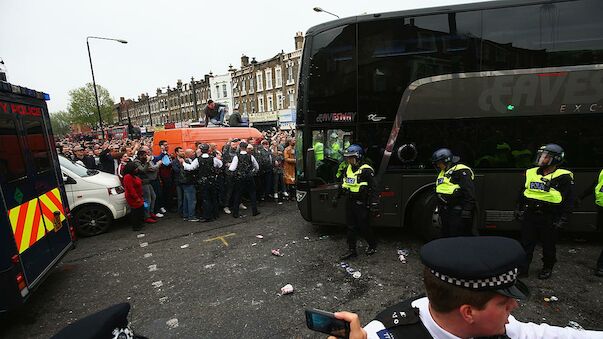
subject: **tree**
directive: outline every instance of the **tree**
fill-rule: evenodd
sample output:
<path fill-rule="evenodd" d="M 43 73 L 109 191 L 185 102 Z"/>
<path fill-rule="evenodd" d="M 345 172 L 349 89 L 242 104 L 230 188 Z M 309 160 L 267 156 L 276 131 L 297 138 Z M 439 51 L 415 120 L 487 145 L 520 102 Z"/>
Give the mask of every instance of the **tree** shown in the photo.
<path fill-rule="evenodd" d="M 50 114 L 50 118 L 53 134 L 59 136 L 63 136 L 71 132 L 71 127 L 70 127 L 72 119 L 71 115 L 65 111 L 55 112 Z"/>
<path fill-rule="evenodd" d="M 82 124 L 92 128 L 98 127 L 98 115 L 93 84 L 88 82 L 85 86 L 69 91 L 70 98 L 70 102 L 68 110 L 72 123 Z M 110 96 L 108 90 L 99 85 L 97 85 L 100 109 L 104 127 L 113 123 L 114 103 Z"/>

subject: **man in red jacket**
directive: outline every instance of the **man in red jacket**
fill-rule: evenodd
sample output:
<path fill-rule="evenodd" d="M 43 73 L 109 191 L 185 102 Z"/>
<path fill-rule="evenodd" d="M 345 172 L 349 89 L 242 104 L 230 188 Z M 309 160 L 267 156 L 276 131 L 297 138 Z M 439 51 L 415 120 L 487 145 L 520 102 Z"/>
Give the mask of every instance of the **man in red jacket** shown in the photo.
<path fill-rule="evenodd" d="M 138 170 L 137 165 L 133 162 L 129 162 L 125 165 L 123 184 L 125 191 L 125 197 L 127 202 L 131 209 L 130 214 L 130 218 L 133 230 L 138 231 L 142 229 L 144 217 L 144 208 L 145 210 L 142 186 L 142 180 L 136 175 L 135 175 Z"/>

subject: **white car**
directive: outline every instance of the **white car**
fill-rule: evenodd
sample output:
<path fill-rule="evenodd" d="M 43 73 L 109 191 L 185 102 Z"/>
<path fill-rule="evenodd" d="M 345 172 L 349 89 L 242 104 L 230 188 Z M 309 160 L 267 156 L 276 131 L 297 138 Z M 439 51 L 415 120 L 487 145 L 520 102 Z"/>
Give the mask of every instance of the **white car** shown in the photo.
<path fill-rule="evenodd" d="M 93 236 L 107 231 L 114 219 L 118 219 L 124 216 L 130 211 L 126 201 L 124 190 L 118 177 L 114 175 L 94 170 L 88 169 L 78 163 L 72 161 L 63 156 L 59 156 L 59 161 L 65 186 L 65 190 L 70 208 L 74 218 L 76 231 L 82 236 Z"/>

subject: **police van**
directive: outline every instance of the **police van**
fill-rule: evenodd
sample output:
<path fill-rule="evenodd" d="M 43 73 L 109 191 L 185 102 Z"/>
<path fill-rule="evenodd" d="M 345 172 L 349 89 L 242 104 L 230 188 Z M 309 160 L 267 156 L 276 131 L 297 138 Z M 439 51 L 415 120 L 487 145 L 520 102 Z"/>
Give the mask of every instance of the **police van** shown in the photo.
<path fill-rule="evenodd" d="M 29 296 L 41 283 L 53 267 L 73 246 L 73 231 L 69 222 L 69 211 L 61 174 L 46 102 L 49 98 L 47 94 L 0 81 L 0 207 L 3 211 L 0 216 L 0 312 L 5 312 L 25 302 Z"/>

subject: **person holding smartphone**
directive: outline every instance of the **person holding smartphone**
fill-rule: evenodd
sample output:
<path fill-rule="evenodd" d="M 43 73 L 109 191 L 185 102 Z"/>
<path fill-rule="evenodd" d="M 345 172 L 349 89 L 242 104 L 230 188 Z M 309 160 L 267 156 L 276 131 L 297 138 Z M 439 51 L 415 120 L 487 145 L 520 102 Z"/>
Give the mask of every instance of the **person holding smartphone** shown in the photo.
<path fill-rule="evenodd" d="M 425 267 L 423 272 L 424 284 L 427 296 L 420 296 L 403 301 L 388 308 L 378 314 L 374 320 L 361 329 L 357 314 L 346 312 L 334 312 L 334 318 L 349 322 L 350 326 L 349 338 L 357 339 L 400 338 L 475 338 L 480 337 L 501 338 L 603 338 L 603 331 L 578 330 L 573 328 L 521 322 L 512 317 L 511 312 L 519 306 L 518 300 L 529 298 L 529 290 L 518 278 L 520 266 L 525 262 L 526 256 L 521 245 L 513 239 L 501 237 L 454 237 L 435 240 L 423 246 L 420 253 L 421 259 Z"/>

